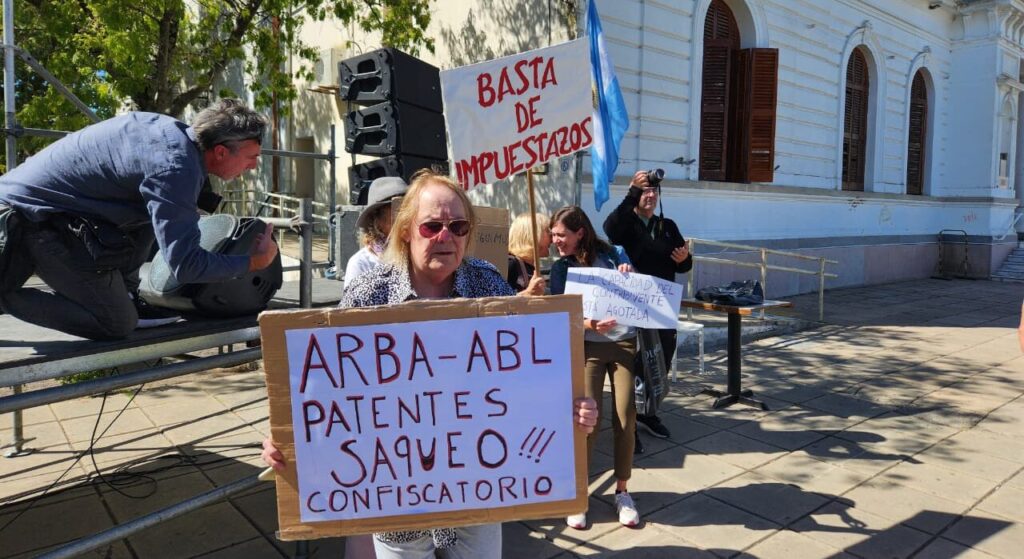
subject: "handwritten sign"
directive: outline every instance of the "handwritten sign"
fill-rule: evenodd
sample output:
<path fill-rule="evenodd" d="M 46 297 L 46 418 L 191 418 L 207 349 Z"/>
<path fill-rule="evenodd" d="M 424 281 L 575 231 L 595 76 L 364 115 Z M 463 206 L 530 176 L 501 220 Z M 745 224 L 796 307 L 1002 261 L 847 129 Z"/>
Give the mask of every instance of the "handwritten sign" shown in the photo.
<path fill-rule="evenodd" d="M 264 313 L 260 319 L 265 348 L 272 435 L 293 468 L 278 478 L 279 515 L 282 537 L 293 539 L 381 531 L 477 524 L 502 520 L 557 516 L 586 508 L 585 436 L 573 426 L 572 400 L 582 394 L 582 346 L 573 336 L 583 337 L 573 325 L 582 322 L 579 298 L 566 296 L 529 305 L 512 298 L 417 302 L 386 308 Z"/>
<path fill-rule="evenodd" d="M 589 53 L 585 38 L 558 45 L 441 72 L 441 84 L 449 139 L 458 180 L 467 188 L 504 179 L 535 166 L 589 147 L 593 143 L 592 102 Z"/>
<path fill-rule="evenodd" d="M 614 318 L 621 325 L 649 328 L 673 329 L 677 327 L 682 291 L 681 285 L 652 276 L 636 273 L 625 274 L 618 271 L 598 268 L 569 268 L 567 275 L 565 294 L 579 294 L 583 296 L 584 316 L 588 318 Z"/>

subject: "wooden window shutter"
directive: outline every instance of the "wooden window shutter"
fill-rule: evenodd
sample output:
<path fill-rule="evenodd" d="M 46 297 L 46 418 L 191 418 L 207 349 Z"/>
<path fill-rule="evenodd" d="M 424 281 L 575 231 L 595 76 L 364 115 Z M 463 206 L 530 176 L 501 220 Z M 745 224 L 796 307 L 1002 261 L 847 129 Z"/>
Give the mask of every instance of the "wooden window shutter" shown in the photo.
<path fill-rule="evenodd" d="M 737 139 L 735 152 L 734 179 L 741 182 L 772 182 L 774 177 L 774 145 L 777 99 L 778 49 L 770 48 L 745 49 L 737 53 L 736 62 L 737 90 L 737 97 L 741 99 L 735 112 L 737 121 L 733 130 Z"/>
<path fill-rule="evenodd" d="M 866 60 L 860 49 L 855 49 L 852 54 L 848 63 L 846 77 L 844 118 L 842 190 L 864 191 L 865 160 L 868 126 L 867 117 L 868 109 L 869 79 Z"/>
<path fill-rule="evenodd" d="M 738 49 L 739 39 L 738 29 L 731 12 L 722 0 L 714 0 L 709 8 L 705 21 L 702 71 L 700 156 L 699 154 L 699 179 L 704 180 L 726 180 L 729 142 L 729 117 L 731 82 L 731 64 L 732 52 Z"/>
<path fill-rule="evenodd" d="M 907 194 L 919 195 L 923 194 L 925 159 L 924 151 L 925 147 L 928 105 L 927 90 L 922 72 L 919 70 L 915 75 L 911 86 L 907 164 L 906 190 Z"/>

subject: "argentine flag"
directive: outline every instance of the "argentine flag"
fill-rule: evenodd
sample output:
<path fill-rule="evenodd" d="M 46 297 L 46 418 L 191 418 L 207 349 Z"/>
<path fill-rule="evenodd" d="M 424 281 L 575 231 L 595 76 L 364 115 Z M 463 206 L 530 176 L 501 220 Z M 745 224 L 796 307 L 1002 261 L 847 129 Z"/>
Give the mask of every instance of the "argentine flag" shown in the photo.
<path fill-rule="evenodd" d="M 595 0 L 590 0 L 587 16 L 587 27 L 589 36 L 592 80 L 596 93 L 596 105 L 593 116 L 594 130 L 594 139 L 591 149 L 592 170 L 595 205 L 598 211 L 609 198 L 609 182 L 613 177 L 618 164 L 619 145 L 629 125 L 629 120 L 612 62 L 608 55 L 596 6 Z"/>

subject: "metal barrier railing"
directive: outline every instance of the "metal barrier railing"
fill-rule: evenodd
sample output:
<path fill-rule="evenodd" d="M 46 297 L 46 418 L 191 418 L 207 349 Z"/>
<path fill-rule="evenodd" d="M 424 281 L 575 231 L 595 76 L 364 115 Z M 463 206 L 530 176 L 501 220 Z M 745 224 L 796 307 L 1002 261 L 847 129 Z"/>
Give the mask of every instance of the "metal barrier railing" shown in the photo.
<path fill-rule="evenodd" d="M 700 262 L 742 267 L 760 268 L 760 280 L 767 297 L 767 272 L 770 270 L 818 276 L 818 309 L 819 321 L 824 320 L 824 294 L 826 278 L 837 278 L 838 275 L 824 271 L 827 264 L 838 264 L 838 261 L 819 257 L 809 256 L 789 251 L 784 251 L 734 243 L 729 243 L 704 239 L 689 238 L 690 251 L 693 256 L 695 266 Z M 760 253 L 760 262 L 749 262 L 696 254 L 696 248 L 697 244 L 737 250 L 755 252 Z M 818 263 L 817 270 L 811 270 L 785 266 L 780 266 L 768 263 L 768 255 L 774 255 L 808 261 L 814 261 Z M 692 297 L 694 293 L 695 270 L 691 270 L 688 275 L 687 286 L 687 294 Z M 692 309 L 687 309 L 687 317 L 692 320 Z M 722 252 L 715 254 L 726 254 Z"/>

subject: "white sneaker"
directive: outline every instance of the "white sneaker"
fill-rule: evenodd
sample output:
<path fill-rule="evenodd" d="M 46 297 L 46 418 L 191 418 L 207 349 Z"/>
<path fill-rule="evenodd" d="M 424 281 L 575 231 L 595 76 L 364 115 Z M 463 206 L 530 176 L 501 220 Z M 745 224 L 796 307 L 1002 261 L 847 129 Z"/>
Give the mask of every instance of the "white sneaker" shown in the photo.
<path fill-rule="evenodd" d="M 566 519 L 566 524 L 570 527 L 578 530 L 582 530 L 586 528 L 587 524 L 587 517 L 585 512 L 579 514 L 568 516 Z"/>
<path fill-rule="evenodd" d="M 633 500 L 627 492 L 615 493 L 615 502 L 620 524 L 629 527 L 636 527 L 639 523 L 640 517 Z"/>

